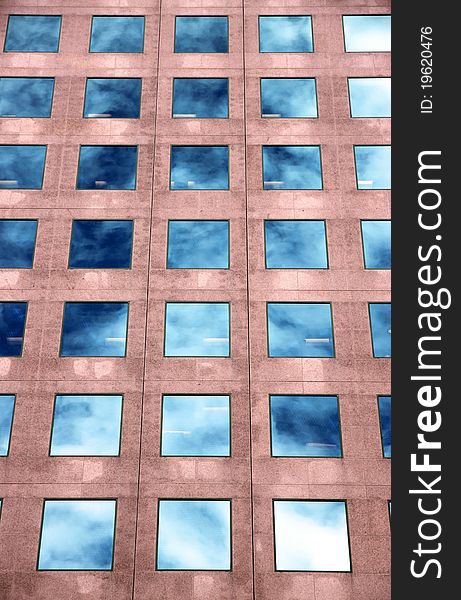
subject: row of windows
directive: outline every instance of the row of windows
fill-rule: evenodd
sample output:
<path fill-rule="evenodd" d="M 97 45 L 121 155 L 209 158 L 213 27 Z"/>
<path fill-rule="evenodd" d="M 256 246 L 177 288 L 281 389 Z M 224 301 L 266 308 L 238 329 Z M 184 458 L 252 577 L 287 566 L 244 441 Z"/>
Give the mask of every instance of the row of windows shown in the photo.
<path fill-rule="evenodd" d="M 315 78 L 260 78 L 261 118 L 318 118 L 316 83 Z M 140 118 L 142 78 L 87 78 L 83 114 L 83 118 Z M 229 80 L 225 78 L 174 78 L 172 116 L 176 118 L 229 118 Z M 14 117 L 47 118 L 51 116 L 55 78 L 9 77 L 0 77 L 0 117 Z M 367 78 L 348 78 L 348 85 L 351 117 L 391 117 L 391 78 Z"/>
<path fill-rule="evenodd" d="M 262 173 L 264 190 L 323 190 L 323 182 L 320 145 L 302 146 L 298 145 L 282 146 L 262 146 Z M 170 167 L 170 190 L 230 190 L 229 163 L 229 146 L 194 145 L 190 146 L 171 146 Z M 138 147 L 119 145 L 81 145 L 79 155 L 76 189 L 136 190 Z M 46 145 L 0 145 L 0 189 L 42 189 L 47 149 Z M 354 146 L 355 169 L 357 189 L 385 190 L 391 188 L 391 147 L 386 145 Z"/>
<path fill-rule="evenodd" d="M 259 16 L 259 51 L 263 53 L 310 53 L 314 51 L 314 46 L 311 15 L 278 15 L 276 16 Z M 227 16 L 177 16 L 175 20 L 174 53 L 227 53 L 229 49 L 229 29 Z M 61 28 L 62 16 L 16 15 L 9 15 L 6 37 L 4 47 L 4 52 L 58 52 Z M 144 40 L 145 18 L 141 16 L 92 16 L 89 52 L 138 53 L 144 51 Z M 389 52 L 391 41 L 390 35 L 391 19 L 390 15 L 351 15 L 343 17 L 345 52 Z"/>

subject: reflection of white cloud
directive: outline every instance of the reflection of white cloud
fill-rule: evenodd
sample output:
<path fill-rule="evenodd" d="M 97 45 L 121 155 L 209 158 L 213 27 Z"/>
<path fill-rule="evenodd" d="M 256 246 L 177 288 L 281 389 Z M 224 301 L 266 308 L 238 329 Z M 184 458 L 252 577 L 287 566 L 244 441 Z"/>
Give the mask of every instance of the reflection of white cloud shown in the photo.
<path fill-rule="evenodd" d="M 37 220 L 18 220 L 2 219 L 0 222 L 0 268 L 28 268 L 32 267 L 33 258 L 37 225 Z"/>
<path fill-rule="evenodd" d="M 90 48 L 90 52 L 142 52 L 144 41 L 144 17 L 138 16 L 98 16 L 93 17 Z"/>
<path fill-rule="evenodd" d="M 365 265 L 368 268 L 383 269 L 391 269 L 391 221 L 362 221 L 363 246 L 364 247 Z"/>
<path fill-rule="evenodd" d="M 312 39 L 312 28 L 310 16 L 260 16 L 259 20 L 260 52 L 313 52 Z"/>
<path fill-rule="evenodd" d="M 358 184 L 358 189 L 390 189 L 391 185 L 391 146 L 355 146 L 356 171 Z"/>
<path fill-rule="evenodd" d="M 135 118 L 139 117 L 141 92 L 141 78 L 123 78 L 105 79 L 89 78 L 87 81 L 84 113 L 86 117 L 121 118 Z"/>
<path fill-rule="evenodd" d="M 168 235 L 168 268 L 227 268 L 229 261 L 229 223 L 225 221 L 170 221 Z"/>
<path fill-rule="evenodd" d="M 46 146 L 18 145 L 2 145 L 0 148 L 0 181 L 5 184 L 1 186 L 5 188 L 26 189 L 41 189 L 42 183 L 46 153 Z"/>
<path fill-rule="evenodd" d="M 351 78 L 348 80 L 352 117 L 391 117 L 391 78 L 379 77 L 381 78 Z"/>
<path fill-rule="evenodd" d="M 356 15 L 354 16 L 344 16 L 343 18 L 346 49 L 349 52 L 366 52 L 391 51 L 391 15 Z"/>
<path fill-rule="evenodd" d="M 228 117 L 228 80 L 224 78 L 174 78 L 173 97 L 173 117 L 220 118 L 224 118 Z"/>
<path fill-rule="evenodd" d="M 38 78 L 0 77 L 0 116 L 31 117 L 48 117 L 50 116 L 54 85 L 54 78 Z"/>
<path fill-rule="evenodd" d="M 266 252 L 267 268 L 327 268 L 326 236 L 324 221 L 300 221 L 265 221 Z"/>
<path fill-rule="evenodd" d="M 5 46 L 5 51 L 40 52 L 56 52 L 58 49 L 61 20 L 61 16 L 23 15 L 10 15 L 8 22 L 8 27 Z"/>
<path fill-rule="evenodd" d="M 263 158 L 263 171 L 264 189 L 322 189 L 322 180 L 320 158 L 320 148 L 317 146 L 262 146 Z"/>
<path fill-rule="evenodd" d="M 314 79 L 292 78 L 261 78 L 261 109 L 264 116 L 282 117 L 287 118 L 292 117 L 317 117 L 316 84 Z"/>
<path fill-rule="evenodd" d="M 229 183 L 228 179 L 229 169 L 229 150 L 227 146 L 171 146 L 171 163 L 170 184 L 172 189 L 192 189 L 215 190 L 225 190 L 229 189 Z"/>
<path fill-rule="evenodd" d="M 210 53 L 221 52 L 228 52 L 228 19 L 224 16 L 177 16 L 175 22 L 175 52 L 205 52 Z"/>

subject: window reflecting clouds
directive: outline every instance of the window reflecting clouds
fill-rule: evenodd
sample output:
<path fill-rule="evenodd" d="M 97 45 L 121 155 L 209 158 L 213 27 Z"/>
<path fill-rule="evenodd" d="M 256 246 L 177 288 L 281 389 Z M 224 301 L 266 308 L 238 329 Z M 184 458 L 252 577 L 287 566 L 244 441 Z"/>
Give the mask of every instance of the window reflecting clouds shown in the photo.
<path fill-rule="evenodd" d="M 354 146 L 357 184 L 357 189 L 391 189 L 391 146 Z"/>
<path fill-rule="evenodd" d="M 15 396 L 2 394 L 0 397 L 0 456 L 7 456 L 9 452 L 10 441 L 11 437 L 11 432 L 15 402 Z"/>
<path fill-rule="evenodd" d="M 175 22 L 175 52 L 180 53 L 228 53 L 228 18 L 225 16 L 177 16 Z"/>
<path fill-rule="evenodd" d="M 11 77 L 0 77 L 0 117 L 24 117 L 45 118 L 51 115 L 54 86 L 55 78 Z"/>
<path fill-rule="evenodd" d="M 373 355 L 376 357 L 391 357 L 391 303 L 370 303 L 369 308 L 371 329 L 373 350 Z"/>
<path fill-rule="evenodd" d="M 19 15 L 10 15 L 8 19 L 8 25 L 4 50 L 7 52 L 58 52 L 61 23 L 61 16 Z"/>
<path fill-rule="evenodd" d="M 263 188 L 266 190 L 286 189 L 290 190 L 297 189 L 322 189 L 322 180 L 320 156 L 320 148 L 317 146 L 262 146 L 263 158 Z"/>
<path fill-rule="evenodd" d="M 92 20 L 92 25 L 90 47 L 90 52 L 127 53 L 136 53 L 143 52 L 144 40 L 144 17 L 140 16 L 94 16 Z"/>
<path fill-rule="evenodd" d="M 170 184 L 170 188 L 174 190 L 229 190 L 229 150 L 227 146 L 171 146 Z"/>
<path fill-rule="evenodd" d="M 128 220 L 73 220 L 69 264 L 69 268 L 86 268 L 90 269 L 101 268 L 122 268 L 126 269 L 131 267 L 131 260 L 133 229 L 133 222 Z"/>
<path fill-rule="evenodd" d="M 349 78 L 348 81 L 351 112 L 352 117 L 391 117 L 391 78 L 379 77 L 381 78 Z"/>
<path fill-rule="evenodd" d="M 228 118 L 228 78 L 175 78 L 173 84 L 173 117 L 180 118 Z"/>
<path fill-rule="evenodd" d="M 391 396 L 378 396 L 378 401 L 380 424 L 382 442 L 383 454 L 385 458 L 391 458 L 392 439 L 391 432 Z"/>
<path fill-rule="evenodd" d="M 325 221 L 283 220 L 281 221 L 265 221 L 265 236 L 266 268 L 324 269 L 328 267 Z"/>
<path fill-rule="evenodd" d="M 77 180 L 77 189 L 135 190 L 136 185 L 137 153 L 137 146 L 81 146 L 79 160 Z"/>
<path fill-rule="evenodd" d="M 168 268 L 178 268 L 227 269 L 229 265 L 229 221 L 170 221 L 168 228 Z"/>
<path fill-rule="evenodd" d="M 0 189 L 41 189 L 42 187 L 47 146 L 21 145 L 0 145 Z"/>
<path fill-rule="evenodd" d="M 313 118 L 318 116 L 317 108 L 316 85 L 315 79 L 309 78 L 261 78 L 261 111 L 262 117 L 283 118 L 294 118 L 309 117 Z"/>
<path fill-rule="evenodd" d="M 141 93 L 142 81 L 140 78 L 90 78 L 87 79 L 84 112 L 84 117 L 95 118 L 139 118 L 140 114 Z"/>
<path fill-rule="evenodd" d="M 260 52 L 313 52 L 312 20 L 310 16 L 259 16 L 259 48 Z"/>
<path fill-rule="evenodd" d="M 22 220 L 0 219 L 0 268 L 32 268 L 33 264 L 37 225 L 37 220 Z"/>
<path fill-rule="evenodd" d="M 361 221 L 364 256 L 365 268 L 370 269 L 391 269 L 391 221 Z"/>
<path fill-rule="evenodd" d="M 343 17 L 344 33 L 346 52 L 382 52 L 391 50 L 391 15 L 353 15 Z"/>
<path fill-rule="evenodd" d="M 27 307 L 27 302 L 0 302 L 0 357 L 14 357 L 21 356 L 22 352 L 24 336 Z"/>

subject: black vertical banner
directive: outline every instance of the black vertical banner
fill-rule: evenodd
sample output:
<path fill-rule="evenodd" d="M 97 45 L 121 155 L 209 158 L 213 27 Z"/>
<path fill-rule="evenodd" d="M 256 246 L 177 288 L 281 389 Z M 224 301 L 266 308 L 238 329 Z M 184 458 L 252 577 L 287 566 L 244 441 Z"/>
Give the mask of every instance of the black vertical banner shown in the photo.
<path fill-rule="evenodd" d="M 393 374 L 392 542 L 392 599 L 397 600 L 414 598 L 443 600 L 460 595 L 454 583 L 459 553 L 460 517 L 451 509 L 461 495 L 455 489 L 461 471 L 458 465 L 461 439 L 459 412 L 461 401 L 459 396 L 461 320 L 458 305 L 461 253 L 461 193 L 454 184 L 460 170 L 461 147 L 455 147 L 455 138 L 460 138 L 460 77 L 458 39 L 459 19 L 456 14 L 457 3 L 421 0 L 415 2 L 393 1 L 392 134 L 393 298 L 392 350 Z"/>

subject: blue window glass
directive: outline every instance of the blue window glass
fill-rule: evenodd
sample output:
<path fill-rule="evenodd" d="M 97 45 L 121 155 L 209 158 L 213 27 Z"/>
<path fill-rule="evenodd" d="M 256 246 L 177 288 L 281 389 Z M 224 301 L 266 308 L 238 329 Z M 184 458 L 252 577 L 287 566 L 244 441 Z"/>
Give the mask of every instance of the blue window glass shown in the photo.
<path fill-rule="evenodd" d="M 170 221 L 168 228 L 168 253 L 167 264 L 168 268 L 211 269 L 229 269 L 229 221 L 180 221 Z"/>
<path fill-rule="evenodd" d="M 351 570 L 346 505 L 343 501 L 274 500 L 274 524 L 276 571 L 322 571 L 347 572 Z"/>
<path fill-rule="evenodd" d="M 373 350 L 373 356 L 378 358 L 391 356 L 391 303 L 370 303 L 369 306 L 371 330 Z"/>
<path fill-rule="evenodd" d="M 122 408 L 122 396 L 118 395 L 57 395 L 55 401 L 50 451 L 50 456 L 115 456 L 119 455 Z"/>
<path fill-rule="evenodd" d="M 391 429 L 391 396 L 378 396 L 378 401 L 380 424 L 382 442 L 383 454 L 385 458 L 391 458 L 391 448 L 392 444 Z"/>
<path fill-rule="evenodd" d="M 322 189 L 322 178 L 321 169 L 320 150 L 319 146 L 262 146 L 263 158 L 263 189 L 267 190 L 288 189 L 286 190 L 305 189 Z"/>
<path fill-rule="evenodd" d="M 46 146 L 22 145 L 0 145 L 0 189 L 42 189 L 44 171 L 46 154 Z"/>
<path fill-rule="evenodd" d="M 314 118 L 318 116 L 317 108 L 316 85 L 315 79 L 311 78 L 261 78 L 261 116 L 273 118 Z"/>
<path fill-rule="evenodd" d="M 230 396 L 221 396 L 169 395 L 163 397 L 162 429 L 161 456 L 230 456 Z"/>
<path fill-rule="evenodd" d="M 173 117 L 180 118 L 228 118 L 228 78 L 175 78 L 173 84 Z"/>
<path fill-rule="evenodd" d="M 348 78 L 351 117 L 391 117 L 391 78 L 380 77 L 374 78 Z"/>
<path fill-rule="evenodd" d="M 138 78 L 87 78 L 84 111 L 84 117 L 89 118 L 139 118 L 140 112 L 142 79 Z"/>
<path fill-rule="evenodd" d="M 159 500 L 157 555 L 157 570 L 231 570 L 231 504 L 229 500 Z"/>
<path fill-rule="evenodd" d="M 90 46 L 90 52 L 119 53 L 138 53 L 143 52 L 144 44 L 144 16 L 94 16 L 92 19 L 92 24 Z"/>
<path fill-rule="evenodd" d="M 38 563 L 37 570 L 112 570 L 116 508 L 116 500 L 45 500 L 44 505 Z"/>
<path fill-rule="evenodd" d="M 69 268 L 105 269 L 118 268 L 129 269 L 131 264 L 133 229 L 133 222 L 129 220 L 73 220 L 69 262 Z"/>
<path fill-rule="evenodd" d="M 310 16 L 259 16 L 259 51 L 279 53 L 284 52 L 301 52 L 299 53 L 313 52 L 312 20 Z"/>
<path fill-rule="evenodd" d="M 266 268 L 324 269 L 328 267 L 327 254 L 326 231 L 324 221 L 295 220 L 265 221 L 265 242 Z"/>
<path fill-rule="evenodd" d="M 177 16 L 175 22 L 175 53 L 228 53 L 228 18 L 225 16 Z"/>
<path fill-rule="evenodd" d="M 391 189 L 391 146 L 354 146 L 357 184 L 357 189 Z"/>
<path fill-rule="evenodd" d="M 204 303 L 195 302 L 191 303 L 166 303 L 165 343 L 165 356 L 190 356 L 228 357 L 230 352 L 230 308 L 228 303 Z"/>
<path fill-rule="evenodd" d="M 23 345 L 27 307 L 27 302 L 0 302 L 0 357 L 16 357 L 21 356 Z"/>
<path fill-rule="evenodd" d="M 59 43 L 61 24 L 61 16 L 18 15 L 9 16 L 4 50 L 7 52 L 57 52 L 59 47 Z"/>
<path fill-rule="evenodd" d="M 81 146 L 79 160 L 77 180 L 77 189 L 134 190 L 136 186 L 137 152 L 137 146 Z"/>
<path fill-rule="evenodd" d="M 375 221 L 371 220 L 361 221 L 365 269 L 391 269 L 391 221 L 379 220 Z"/>
<path fill-rule="evenodd" d="M 65 302 L 64 311 L 60 356 L 100 356 L 121 357 L 125 356 L 126 348 L 128 317 L 128 303 L 106 302 Z"/>
<path fill-rule="evenodd" d="M 50 117 L 51 113 L 54 88 L 54 78 L 12 77 L 0 77 L 0 117 L 26 117 L 43 118 Z"/>
<path fill-rule="evenodd" d="M 0 268 L 32 268 L 33 264 L 37 226 L 37 220 L 24 220 L 0 219 Z"/>
<path fill-rule="evenodd" d="M 268 303 L 267 307 L 268 327 L 268 345 L 270 357 L 334 357 L 333 331 L 331 309 L 330 304 L 302 303 Z"/>
<path fill-rule="evenodd" d="M 15 403 L 15 396 L 2 394 L 0 397 L 0 456 L 7 456 L 9 452 L 14 409 Z"/>
<path fill-rule="evenodd" d="M 385 52 L 391 50 L 391 15 L 352 15 L 343 17 L 344 35 L 346 52 Z"/>
<path fill-rule="evenodd" d="M 228 146 L 171 146 L 170 187 L 173 190 L 229 190 L 229 153 Z"/>
<path fill-rule="evenodd" d="M 336 396 L 309 396 L 275 395 L 270 397 L 271 429 L 272 455 L 278 457 L 290 456 L 305 457 L 342 457 L 339 417 L 338 400 Z"/>

